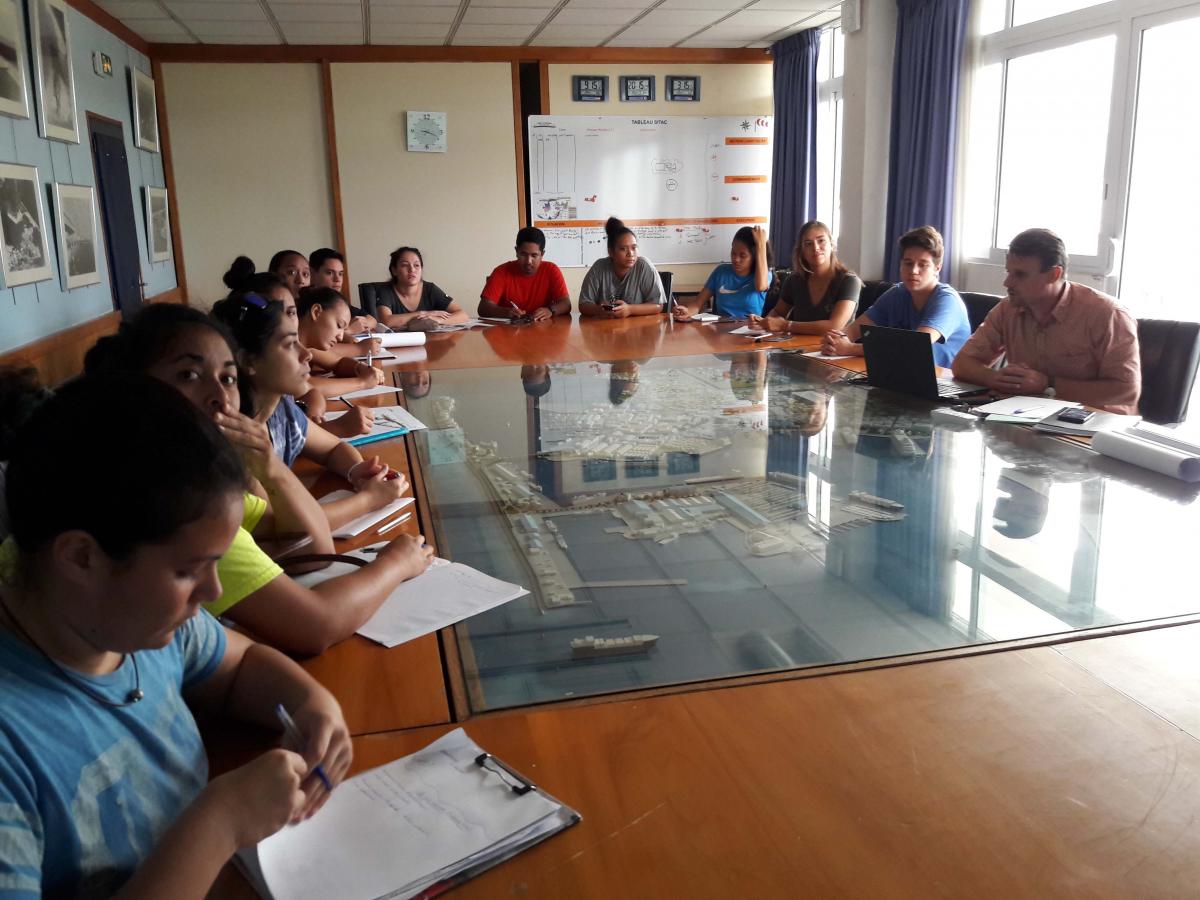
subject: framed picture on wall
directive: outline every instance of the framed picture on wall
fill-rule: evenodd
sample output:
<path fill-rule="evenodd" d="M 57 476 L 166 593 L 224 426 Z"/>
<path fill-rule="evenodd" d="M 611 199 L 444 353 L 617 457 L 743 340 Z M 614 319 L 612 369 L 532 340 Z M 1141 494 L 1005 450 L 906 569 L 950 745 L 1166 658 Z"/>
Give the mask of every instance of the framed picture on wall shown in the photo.
<path fill-rule="evenodd" d="M 74 81 L 70 49 L 68 8 L 63 0 L 30 0 L 31 32 L 38 97 L 39 127 L 43 137 L 74 143 L 79 143 Z"/>
<path fill-rule="evenodd" d="M 94 187 L 55 183 L 54 188 L 54 203 L 61 275 L 64 289 L 69 290 L 97 283 L 102 280 L 100 272 L 100 238 L 96 208 Z"/>
<path fill-rule="evenodd" d="M 167 188 L 153 187 L 145 187 L 146 224 L 149 256 L 152 263 L 170 260 L 172 251 L 168 207 Z"/>
<path fill-rule="evenodd" d="M 152 77 L 135 68 L 130 68 L 133 123 L 135 144 L 138 148 L 157 153 L 159 149 L 155 83 Z"/>
<path fill-rule="evenodd" d="M 49 279 L 53 277 L 48 251 L 40 182 L 36 167 L 0 163 L 0 267 L 3 273 L 5 288 Z"/>
<path fill-rule="evenodd" d="M 15 0 L 0 0 L 0 114 L 23 118 L 29 118 L 29 112 L 24 45 L 25 41 L 21 10 Z"/>

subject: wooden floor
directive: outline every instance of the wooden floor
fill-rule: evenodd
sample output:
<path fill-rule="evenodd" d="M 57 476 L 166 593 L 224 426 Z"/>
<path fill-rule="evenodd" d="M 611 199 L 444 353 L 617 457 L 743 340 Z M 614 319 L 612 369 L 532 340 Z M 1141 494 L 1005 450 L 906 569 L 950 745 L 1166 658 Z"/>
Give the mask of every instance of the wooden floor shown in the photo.
<path fill-rule="evenodd" d="M 1200 625 L 1181 625 L 1110 637 L 826 676 L 487 714 L 459 723 L 480 744 L 583 813 L 583 822 L 454 891 L 459 897 L 616 898 L 891 898 L 1200 897 Z M 356 638 L 308 665 L 324 681 L 330 678 L 355 712 L 355 770 L 376 766 L 424 745 L 449 729 L 445 685 L 416 657 L 402 664 L 381 649 L 373 662 Z M 610 323 L 553 323 L 563 340 L 546 360 L 612 359 L 680 352 L 730 352 L 732 338 L 651 320 Z M 508 354 L 536 361 L 533 327 L 451 335 L 453 352 L 430 352 L 429 367 L 512 364 Z M 246 883 L 228 869 L 213 894 L 224 897 L 251 897 Z M 379 667 L 390 667 L 393 690 L 379 690 Z"/>

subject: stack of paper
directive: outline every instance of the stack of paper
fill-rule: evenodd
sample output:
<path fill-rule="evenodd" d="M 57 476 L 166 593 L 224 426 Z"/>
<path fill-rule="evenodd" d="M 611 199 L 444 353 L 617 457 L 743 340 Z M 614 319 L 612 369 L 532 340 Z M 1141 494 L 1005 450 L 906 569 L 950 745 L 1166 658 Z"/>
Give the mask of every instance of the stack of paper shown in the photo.
<path fill-rule="evenodd" d="M 760 328 L 756 328 L 749 325 L 744 325 L 727 332 L 731 335 L 746 336 L 751 337 L 756 339 L 760 338 L 764 338 L 770 335 L 770 331 Z"/>
<path fill-rule="evenodd" d="M 578 813 L 536 788 L 514 792 L 512 784 L 526 782 L 483 751 L 460 727 L 416 753 L 350 778 L 333 792 L 323 809 L 315 817 L 283 830 L 237 855 L 237 861 L 261 896 L 278 900 L 318 900 L 416 896 L 426 890 L 431 897 L 580 821 Z"/>
<path fill-rule="evenodd" d="M 1094 436 L 1091 445 L 1093 449 L 1107 456 L 1118 459 L 1188 482 L 1200 482 L 1200 445 L 1182 439 L 1172 434 L 1168 430 L 1145 424 L 1099 433 Z"/>
<path fill-rule="evenodd" d="M 493 578 L 468 566 L 436 558 L 422 575 L 400 584 L 389 596 L 370 619 L 359 628 L 357 633 L 389 648 L 436 631 L 530 593 L 524 587 Z M 359 567 L 350 563 L 336 562 L 323 569 L 298 576 L 296 580 L 304 586 L 310 587 L 332 578 L 358 571 Z M 385 544 L 377 544 L 345 554 L 371 562 Z"/>
<path fill-rule="evenodd" d="M 474 318 L 462 323 L 440 325 L 433 330 L 433 333 L 440 333 L 461 331 L 470 329 L 474 327 L 492 327 L 497 323 L 491 319 L 486 320 L 478 318 Z"/>
<path fill-rule="evenodd" d="M 1058 412 L 1054 412 L 1037 422 L 1033 430 L 1054 434 L 1088 437 L 1103 431 L 1110 431 L 1135 425 L 1141 421 L 1141 417 L 1136 415 L 1124 415 L 1106 412 L 1096 412 L 1084 423 L 1071 423 L 1057 419 Z"/>
<path fill-rule="evenodd" d="M 704 312 L 694 314 L 691 318 L 691 321 L 702 323 L 711 323 L 719 320 L 720 316 L 714 313 Z"/>
<path fill-rule="evenodd" d="M 401 406 L 372 407 L 373 426 L 367 433 L 347 440 L 351 446 L 361 446 L 383 440 L 401 436 L 413 430 L 419 430 L 427 428 L 423 423 Z M 325 417 L 326 422 L 335 420 L 346 413 L 346 411 L 328 412 Z"/>
<path fill-rule="evenodd" d="M 387 519 L 414 502 L 413 496 L 406 496 L 399 499 L 381 508 L 367 513 L 345 524 L 333 531 L 333 537 L 339 539 L 346 539 L 355 537 L 379 523 Z M 322 505 L 355 496 L 353 492 L 345 490 L 338 490 L 324 496 L 319 500 Z"/>
<path fill-rule="evenodd" d="M 1066 408 L 1077 408 L 1081 405 L 1071 401 L 1041 396 L 1023 396 L 1017 395 L 974 407 L 974 412 L 987 417 L 988 422 L 1027 424 L 1031 425 L 1050 415 L 1054 415 Z"/>

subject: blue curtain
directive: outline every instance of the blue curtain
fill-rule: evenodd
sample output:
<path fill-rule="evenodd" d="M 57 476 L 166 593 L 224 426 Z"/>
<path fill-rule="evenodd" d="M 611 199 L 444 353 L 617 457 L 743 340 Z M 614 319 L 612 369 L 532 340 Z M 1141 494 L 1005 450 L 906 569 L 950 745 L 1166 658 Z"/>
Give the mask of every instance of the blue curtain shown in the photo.
<path fill-rule="evenodd" d="M 896 0 L 898 9 L 894 64 L 887 213 L 884 279 L 897 278 L 900 256 L 895 240 L 907 230 L 922 225 L 934 225 L 948 242 L 952 238 L 957 112 L 969 0 Z M 950 280 L 949 247 L 940 277 L 944 283 Z"/>
<path fill-rule="evenodd" d="M 770 237 L 778 266 L 787 264 L 800 225 L 816 216 L 817 192 L 816 168 L 817 62 L 820 39 L 820 29 L 813 28 L 792 35 L 772 45 L 775 129 L 772 173 Z"/>

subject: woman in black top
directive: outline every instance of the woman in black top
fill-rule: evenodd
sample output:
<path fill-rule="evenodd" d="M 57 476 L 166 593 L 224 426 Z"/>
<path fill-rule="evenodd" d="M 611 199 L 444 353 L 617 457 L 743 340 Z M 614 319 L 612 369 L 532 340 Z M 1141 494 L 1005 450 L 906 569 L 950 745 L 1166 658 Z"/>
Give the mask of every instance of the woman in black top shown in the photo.
<path fill-rule="evenodd" d="M 423 281 L 423 259 L 418 248 L 402 247 L 391 253 L 389 268 L 392 282 L 380 286 L 377 305 L 380 321 L 392 329 L 429 331 L 439 326 L 467 322 L 468 314 L 435 284 Z"/>
<path fill-rule="evenodd" d="M 827 331 L 843 329 L 853 319 L 863 282 L 838 259 L 828 226 L 813 219 L 801 227 L 793 254 L 793 272 L 784 283 L 777 304 L 763 318 L 751 317 L 751 322 L 772 331 L 796 334 L 824 335 Z"/>

